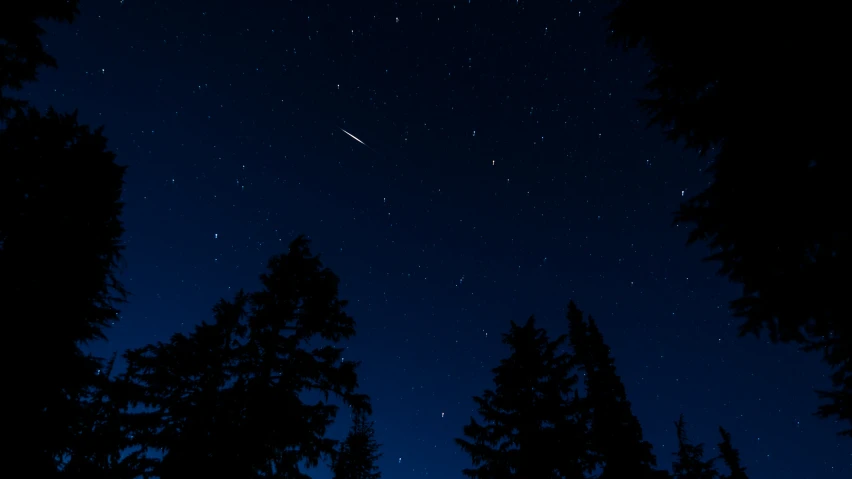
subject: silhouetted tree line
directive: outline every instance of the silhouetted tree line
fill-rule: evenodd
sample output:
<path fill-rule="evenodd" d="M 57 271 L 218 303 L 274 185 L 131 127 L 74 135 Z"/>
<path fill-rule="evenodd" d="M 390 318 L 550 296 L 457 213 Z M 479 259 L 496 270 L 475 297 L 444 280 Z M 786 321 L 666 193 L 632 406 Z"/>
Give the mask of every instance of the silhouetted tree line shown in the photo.
<path fill-rule="evenodd" d="M 7 431 L 9 455 L 38 477 L 111 478 L 214 476 L 307 478 L 303 467 L 329 463 L 337 479 L 377 479 L 379 448 L 374 436 L 369 398 L 358 390 L 357 363 L 341 360 L 341 342 L 355 334 L 355 325 L 338 296 L 338 278 L 311 253 L 305 237 L 296 238 L 287 253 L 271 258 L 259 292 L 242 292 L 215 305 L 213 320 L 168 340 L 124 353 L 126 371 L 115 373 L 116 356 L 106 361 L 83 352 L 86 343 L 104 338 L 127 294 L 116 276 L 122 253 L 121 193 L 125 168 L 116 164 L 101 130 L 79 124 L 77 114 L 41 113 L 7 94 L 36 79 L 37 68 L 57 64 L 42 48 L 40 20 L 74 21 L 77 0 L 42 0 L 0 9 L 0 298 L 7 307 L 7 332 L 13 347 L 6 379 L 14 390 L 5 397 L 14 417 Z M 838 368 L 837 386 L 822 414 L 849 420 L 850 363 L 849 324 L 835 315 L 841 281 L 827 284 L 842 264 L 847 237 L 816 221 L 804 222 L 805 211 L 834 192 L 816 192 L 833 178 L 833 165 L 820 156 L 797 170 L 784 162 L 772 178 L 799 195 L 821 194 L 788 217 L 794 230 L 776 237 L 759 228 L 778 234 L 777 218 L 789 205 L 758 179 L 740 124 L 722 125 L 715 108 L 731 114 L 729 103 L 709 101 L 727 91 L 731 76 L 703 66 L 674 46 L 672 28 L 629 9 L 640 3 L 623 1 L 613 14 L 614 36 L 633 46 L 642 38 L 659 63 L 654 88 L 666 98 L 648 106 L 662 123 L 672 126 L 673 138 L 690 137 L 689 144 L 718 147 L 712 188 L 683 208 L 678 219 L 698 224 L 693 239 L 711 238 L 726 274 L 746 287 L 734 310 L 748 319 L 743 331 L 756 331 L 767 323 L 774 339 L 799 341 L 824 350 L 828 362 Z M 729 433 L 720 428 L 719 457 L 706 459 L 703 445 L 689 443 L 682 416 L 675 425 L 679 447 L 671 473 L 659 470 L 598 327 L 571 303 L 567 315 L 568 333 L 552 341 L 531 317 L 522 327 L 513 323 L 504 338 L 513 353 L 494 369 L 495 388 L 476 398 L 481 420 L 472 419 L 457 444 L 472 457 L 474 468 L 463 471 L 472 478 L 746 478 Z M 736 207 L 756 180 L 764 212 L 751 226 Z M 331 398 L 341 401 L 354 418 L 350 432 L 341 442 L 328 436 L 328 429 L 340 411 Z M 726 465 L 727 475 L 716 471 L 719 459 Z M 790 184 L 793 170 L 803 183 Z"/>
<path fill-rule="evenodd" d="M 105 338 L 104 329 L 118 320 L 118 305 L 126 299 L 126 291 L 116 277 L 122 251 L 121 195 L 125 168 L 116 164 L 100 128 L 93 130 L 77 121 L 77 113 L 61 114 L 51 109 L 43 114 L 9 94 L 36 80 L 39 67 L 56 67 L 56 60 L 45 51 L 40 38 L 44 31 L 37 23 L 46 20 L 73 21 L 78 13 L 77 0 L 41 0 L 0 7 L 0 298 L 10 312 L 7 333 L 14 343 L 31 340 L 10 357 L 7 379 L 15 388 L 6 405 L 16 415 L 8 431 L 10 456 L 36 477 L 118 478 L 233 475 L 245 477 L 308 477 L 298 469 L 334 457 L 336 476 L 343 478 L 380 478 L 373 464 L 379 453 L 367 415 L 371 411 L 368 397 L 357 392 L 356 362 L 342 362 L 339 342 L 354 335 L 354 320 L 343 312 L 344 302 L 337 298 L 338 278 L 311 255 L 304 237 L 293 242 L 288 253 L 271 259 L 269 272 L 261 277 L 265 289 L 254 293 L 242 293 L 215 306 L 213 323 L 200 325 L 189 335 L 176 335 L 169 341 L 126 352 L 127 371 L 114 375 L 115 356 L 107 362 L 84 352 L 85 343 Z M 343 444 L 326 436 L 339 408 L 328 398 L 336 395 L 354 414 L 356 424 Z M 304 392 L 320 393 L 325 400 L 307 402 Z"/>
<path fill-rule="evenodd" d="M 833 391 L 817 391 L 827 401 L 816 414 L 850 423 L 841 434 L 852 436 L 852 322 L 844 310 L 849 286 L 849 233 L 846 194 L 846 180 L 842 141 L 845 137 L 836 126 L 819 120 L 836 100 L 834 96 L 844 77 L 831 49 L 838 43 L 842 25 L 830 25 L 835 20 L 817 10 L 783 9 L 744 11 L 732 1 L 619 0 L 608 16 L 612 43 L 626 48 L 642 47 L 654 63 L 646 88 L 653 96 L 639 103 L 651 116 L 651 125 L 662 125 L 668 138 L 712 157 L 710 186 L 683 202 L 674 221 L 693 226 L 687 242 L 706 242 L 712 252 L 706 259 L 720 265 L 719 273 L 742 286 L 742 295 L 730 303 L 734 315 L 745 319 L 739 330 L 741 335 L 767 330 L 772 341 L 799 343 L 808 351 L 822 351 L 825 362 L 833 369 Z M 807 74 L 791 75 L 791 68 Z"/>
<path fill-rule="evenodd" d="M 463 471 L 466 476 L 475 479 L 583 479 L 593 477 L 600 479 L 746 479 L 745 470 L 741 465 L 738 452 L 731 444 L 730 434 L 722 428 L 719 457 L 705 458 L 703 444 L 691 444 L 687 439 L 683 416 L 676 423 L 678 449 L 671 473 L 657 468 L 651 444 L 644 440 L 641 425 L 633 413 L 623 384 L 615 369 L 614 360 L 593 318 L 584 316 L 572 301 L 567 310 L 568 333 L 551 340 L 544 329 L 537 328 L 533 316 L 522 326 L 511 321 L 509 332 L 503 335 L 503 342 L 509 346 L 511 354 L 493 369 L 495 387 L 474 398 L 480 419 L 473 418 L 464 429 L 465 438 L 455 440 L 471 457 L 474 467 Z M 725 463 L 727 474 L 720 473 L 714 464 L 720 459 Z"/>

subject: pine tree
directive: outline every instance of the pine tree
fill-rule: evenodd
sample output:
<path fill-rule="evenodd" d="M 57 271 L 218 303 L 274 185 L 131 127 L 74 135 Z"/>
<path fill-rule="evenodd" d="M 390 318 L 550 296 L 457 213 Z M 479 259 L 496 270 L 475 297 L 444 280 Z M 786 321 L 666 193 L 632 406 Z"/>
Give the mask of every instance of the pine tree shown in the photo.
<path fill-rule="evenodd" d="M 816 391 L 825 402 L 817 411 L 818 416 L 839 419 L 850 426 L 840 432 L 852 437 L 852 323 L 846 317 L 848 282 L 836 280 L 850 271 L 850 232 L 837 218 L 845 217 L 846 161 L 834 153 L 845 147 L 840 125 L 825 125 L 812 121 L 833 98 L 833 92 L 843 87 L 841 66 L 830 59 L 840 54 L 829 46 L 841 45 L 842 20 L 828 19 L 820 13 L 776 8 L 773 22 L 764 21 L 765 12 L 757 9 L 733 17 L 729 13 L 738 3 L 728 0 L 619 0 L 608 17 L 612 41 L 625 47 L 643 47 L 653 63 L 646 88 L 654 96 L 639 103 L 651 116 L 651 123 L 663 127 L 668 138 L 708 156 L 706 172 L 712 177 L 707 188 L 686 199 L 675 214 L 675 224 L 691 228 L 687 243 L 705 242 L 710 253 L 706 259 L 719 265 L 719 274 L 742 286 L 741 294 L 729 303 L 734 315 L 743 319 L 739 335 L 767 333 L 772 342 L 792 342 L 819 353 L 833 370 L 831 391 Z M 773 51 L 754 63 L 750 49 L 741 47 L 756 38 L 775 38 Z M 791 63 L 820 66 L 820 74 L 787 79 L 783 74 Z M 790 35 L 788 24 L 814 25 L 815 35 Z M 787 95 L 754 95 L 767 85 Z M 725 42 L 714 34 L 724 30 Z M 778 52 L 796 52 L 796 58 Z M 825 22 L 839 22 L 832 28 Z"/>
<path fill-rule="evenodd" d="M 720 426 L 719 430 L 723 440 L 719 445 L 720 457 L 725 463 L 730 472 L 729 475 L 722 475 L 720 479 L 748 479 L 746 472 L 746 468 L 741 466 L 739 451 L 732 446 L 730 433 Z"/>
<path fill-rule="evenodd" d="M 45 32 L 39 22 L 46 20 L 61 21 L 71 23 L 78 13 L 78 0 L 38 0 L 14 4 L 9 3 L 0 8 L 0 120 L 4 119 L 13 108 L 22 108 L 26 102 L 4 96 L 4 89 L 20 90 L 26 82 L 31 82 L 37 80 L 37 71 L 40 66 L 56 67 L 56 60 L 44 50 L 40 37 Z"/>
<path fill-rule="evenodd" d="M 373 423 L 369 421 L 366 413 L 362 411 L 356 411 L 353 417 L 353 423 L 347 436 L 340 446 L 333 464 L 334 479 L 381 479 L 381 474 L 375 462 L 381 457 L 379 445 L 376 441 Z"/>
<path fill-rule="evenodd" d="M 241 411 L 244 406 L 244 394 L 240 390 L 236 370 L 246 329 L 242 324 L 247 297 L 241 290 L 232 302 L 222 301 L 214 307 L 214 322 L 210 324 L 204 322 L 188 335 L 176 334 L 166 343 L 159 343 L 124 353 L 129 366 L 123 378 L 128 385 L 128 406 L 145 406 L 145 412 L 130 415 L 134 420 L 134 445 L 141 447 L 143 452 L 163 453 L 154 468 L 155 475 L 164 478 L 174 477 L 191 472 L 202 474 L 245 472 L 245 461 L 238 449 L 227 460 L 229 441 L 243 439 L 235 436 L 243 422 Z"/>
<path fill-rule="evenodd" d="M 632 412 L 623 383 L 617 374 L 610 350 L 592 318 L 584 319 L 583 314 L 572 301 L 568 307 L 569 339 L 574 351 L 574 364 L 584 375 L 585 395 L 578 400 L 581 407 L 583 420 L 588 428 L 588 446 L 591 452 L 589 469 L 601 468 L 600 479 L 620 479 L 626 477 L 637 479 L 668 478 L 667 472 L 656 469 L 656 458 L 652 451 L 652 445 L 644 440 L 640 423 Z"/>
<path fill-rule="evenodd" d="M 308 240 L 301 236 L 291 243 L 289 253 L 271 258 L 268 272 L 261 275 L 262 291 L 238 294 L 233 302 L 221 301 L 214 310 L 215 323 L 199 325 L 190 335 L 176 334 L 170 341 L 127 352 L 128 379 L 136 389 L 134 400 L 148 409 L 134 434 L 140 446 L 163 453 L 154 473 L 163 479 L 189 476 L 253 477 L 270 476 L 302 478 L 301 466 L 316 467 L 321 459 L 333 456 L 337 442 L 325 436 L 327 428 L 334 420 L 338 407 L 327 402 L 330 395 L 337 396 L 354 409 L 370 412 L 369 398 L 357 392 L 356 362 L 342 361 L 342 348 L 335 344 L 354 335 L 354 320 L 343 311 L 347 302 L 337 299 L 339 279 L 309 252 Z M 322 393 L 324 401 L 306 402 L 303 392 Z"/>
<path fill-rule="evenodd" d="M 37 79 L 39 67 L 56 67 L 56 60 L 46 52 L 41 40 L 46 20 L 71 23 L 78 13 L 78 0 L 44 0 L 4 4 L 0 9 L 0 285 L 0 299 L 10 312 L 8 337 L 31 339 L 33 344 L 25 360 L 19 360 L 9 372 L 8 383 L 24 385 L 9 398 L 18 420 L 6 431 L 11 440 L 8 454 L 38 477 L 71 476 L 81 457 L 92 452 L 84 446 L 93 429 L 103 430 L 90 422 L 95 401 L 104 394 L 103 378 L 96 373 L 105 366 L 102 360 L 82 352 L 82 344 L 104 338 L 104 329 L 119 319 L 116 305 L 124 300 L 125 292 L 116 275 L 122 247 L 118 244 L 123 231 L 120 216 L 124 168 L 115 164 L 115 155 L 107 149 L 102 129 L 91 130 L 77 121 L 77 114 L 61 115 L 51 109 L 43 114 L 34 109 L 25 109 L 27 102 L 7 95 Z"/>
<path fill-rule="evenodd" d="M 115 163 L 115 155 L 106 148 L 107 141 L 100 129 L 93 131 L 77 122 L 76 114 L 63 115 L 49 109 L 44 115 L 32 109 L 12 117 L 0 132 L 0 285 L 0 300 L 10 310 L 7 335 L 13 338 L 31 338 L 32 343 L 26 360 L 19 360 L 9 372 L 11 384 L 27 384 L 10 397 L 23 429 L 9 431 L 14 440 L 10 453 L 28 466 L 33 474 L 46 477 L 56 473 L 75 444 L 75 429 L 84 413 L 81 400 L 97 382 L 96 373 L 104 364 L 81 349 L 85 343 L 104 338 L 104 330 L 118 319 L 117 304 L 124 300 L 125 292 L 116 276 L 122 248 L 119 242 L 123 231 L 120 199 L 125 168 Z M 82 241 L 64 241 L 63 238 L 86 238 Z"/>
<path fill-rule="evenodd" d="M 75 429 L 74 446 L 63 465 L 61 477 L 65 479 L 133 479 L 150 477 L 153 461 L 143 457 L 140 451 L 128 451 L 133 442 L 129 434 L 130 419 L 124 407 L 127 403 L 125 382 L 115 380 L 112 373 L 117 355 L 113 355 L 102 370 L 97 372 L 97 380 L 81 400 L 83 411 L 80 423 Z"/>
<path fill-rule="evenodd" d="M 456 439 L 457 444 L 470 455 L 475 468 L 463 470 L 464 476 L 476 479 L 507 479 L 511 478 L 562 479 L 582 478 L 585 450 L 581 425 L 577 422 L 574 399 L 574 389 L 577 379 L 571 372 L 569 355 L 560 349 L 566 339 L 564 335 L 551 342 L 544 330 L 536 328 L 535 321 L 531 316 L 523 327 L 511 322 L 510 331 L 503 336 L 503 342 L 510 347 L 511 354 L 493 369 L 495 389 L 485 391 L 483 395 L 474 398 L 483 423 L 473 418 L 464 429 L 465 439 Z"/>
<path fill-rule="evenodd" d="M 713 465 L 714 459 L 704 460 L 704 448 L 703 444 L 691 444 L 686 434 L 686 424 L 682 413 L 679 420 L 675 422 L 678 445 L 678 451 L 674 454 L 677 458 L 672 465 L 673 479 L 716 479 L 719 475 Z"/>

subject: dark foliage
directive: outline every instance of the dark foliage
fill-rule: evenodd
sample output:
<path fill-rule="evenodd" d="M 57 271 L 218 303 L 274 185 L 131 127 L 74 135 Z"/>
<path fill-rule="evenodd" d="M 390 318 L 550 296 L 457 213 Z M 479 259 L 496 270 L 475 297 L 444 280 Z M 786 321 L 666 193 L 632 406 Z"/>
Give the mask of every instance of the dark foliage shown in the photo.
<path fill-rule="evenodd" d="M 746 472 L 746 468 L 742 466 L 739 455 L 739 451 L 732 446 L 730 433 L 720 426 L 719 430 L 723 440 L 718 446 L 720 453 L 719 457 L 723 460 L 730 472 L 728 475 L 721 475 L 721 479 L 748 479 Z"/>
<path fill-rule="evenodd" d="M 586 462 L 583 430 L 577 419 L 574 387 L 577 381 L 576 375 L 571 374 L 570 357 L 560 349 L 566 337 L 549 340 L 544 330 L 536 328 L 534 318 L 530 318 L 525 325 L 519 326 L 512 322 L 509 333 L 504 335 L 503 342 L 511 347 L 511 355 L 493 369 L 496 388 L 474 398 L 483 422 L 472 419 L 464 429 L 464 435 L 469 439 L 455 439 L 461 448 L 471 456 L 475 468 L 463 470 L 465 476 L 477 479 L 538 478 L 540 479 L 582 478 Z"/>
<path fill-rule="evenodd" d="M 26 82 L 36 81 L 38 67 L 56 67 L 56 60 L 45 51 L 41 39 L 44 29 L 39 26 L 38 21 L 49 20 L 62 21 L 71 23 L 78 13 L 79 0 L 33 0 L 21 2 L 10 2 L 0 8 L 0 118 L 5 118 L 12 108 L 24 106 L 25 102 L 4 96 L 4 89 L 20 90 Z"/>
<path fill-rule="evenodd" d="M 686 424 L 682 414 L 677 422 L 675 422 L 678 445 L 678 451 L 674 454 L 676 458 L 672 465 L 673 479 L 714 479 L 720 476 L 714 467 L 714 459 L 704 460 L 704 448 L 703 444 L 691 444 L 687 437 L 685 428 Z"/>
<path fill-rule="evenodd" d="M 97 379 L 88 393 L 81 399 L 83 413 L 80 417 L 80 423 L 75 429 L 74 446 L 63 465 L 62 474 L 63 479 L 134 479 L 150 477 L 154 461 L 143 457 L 140 450 L 129 450 L 133 443 L 129 431 L 134 419 L 123 409 L 128 401 L 126 384 L 122 381 L 115 381 L 112 376 L 115 359 L 114 355 L 104 369 L 97 372 Z"/>
<path fill-rule="evenodd" d="M 568 307 L 569 341 L 574 350 L 574 362 L 579 369 L 584 372 L 585 396 L 579 400 L 588 429 L 589 447 L 592 454 L 592 466 L 601 468 L 600 479 L 616 479 L 627 477 L 638 479 L 652 478 L 663 479 L 668 477 L 668 473 L 656 469 L 656 458 L 652 452 L 652 445 L 644 440 L 640 423 L 632 412 L 623 383 L 617 374 L 610 350 L 592 318 L 585 320 L 581 312 L 572 301 Z"/>
<path fill-rule="evenodd" d="M 82 352 L 81 347 L 84 343 L 104 337 L 104 329 L 117 320 L 116 304 L 124 299 L 125 293 L 116 276 L 121 251 L 120 238 L 123 233 L 120 198 L 125 168 L 115 164 L 115 155 L 106 148 L 107 141 L 99 129 L 93 132 L 77 122 L 76 114 L 62 115 L 50 110 L 43 116 L 33 109 L 14 115 L 0 132 L 0 285 L 0 299 L 12 313 L 7 322 L 9 338 L 38 338 L 29 342 L 27 358 L 17 358 L 9 372 L 11 384 L 26 384 L 10 399 L 17 403 L 12 409 L 26 429 L 15 435 L 14 454 L 33 474 L 45 477 L 55 473 L 75 443 L 76 429 L 86 411 L 81 401 L 97 383 L 97 371 L 102 366 L 100 361 Z"/>
<path fill-rule="evenodd" d="M 340 445 L 333 463 L 334 479 L 381 479 L 381 474 L 375 462 L 381 457 L 379 446 L 374 437 L 375 433 L 372 422 L 369 421 L 366 413 L 362 411 L 356 411 L 353 417 L 353 423 L 348 434 L 345 439 Z"/>
<path fill-rule="evenodd" d="M 18 304 L 51 306 L 37 300 L 49 292 L 52 304 L 64 313 L 51 316 L 42 309 L 41 321 L 29 325 L 66 345 L 104 338 L 103 329 L 118 319 L 115 303 L 125 300 L 125 292 L 115 275 L 123 248 L 119 240 L 124 231 L 120 218 L 123 206 L 121 199 L 125 167 L 115 164 L 115 154 L 107 150 L 107 140 L 102 134 L 102 127 L 93 131 L 77 122 L 77 113 L 59 114 L 51 109 L 44 116 L 34 109 L 11 118 L 5 130 L 0 131 L 0 272 L 10 280 L 5 282 L 11 289 L 5 293 Z"/>
<path fill-rule="evenodd" d="M 327 402 L 332 393 L 354 409 L 370 412 L 369 398 L 354 391 L 357 387 L 356 363 L 341 360 L 342 349 L 334 344 L 355 334 L 355 321 L 342 310 L 347 302 L 337 299 L 339 279 L 309 252 L 308 240 L 301 236 L 291 243 L 289 253 L 271 258 L 268 273 L 261 275 L 263 290 L 249 294 L 240 292 L 232 302 L 222 300 L 214 309 L 215 322 L 200 324 L 190 335 L 176 334 L 170 341 L 127 352 L 127 379 L 135 389 L 131 396 L 147 410 L 137 415 L 135 442 L 147 451 L 163 453 L 154 470 L 158 477 L 269 477 L 308 478 L 298 468 L 304 464 L 312 466 L 333 455 L 337 442 L 325 436 L 327 428 L 335 418 L 338 407 Z M 306 401 L 304 393 L 319 393 L 325 400 Z"/>
<path fill-rule="evenodd" d="M 713 253 L 706 259 L 720 264 L 720 274 L 742 285 L 742 295 L 730 303 L 734 314 L 745 319 L 740 334 L 757 334 L 765 329 L 773 341 L 802 343 L 807 350 L 822 350 L 826 362 L 836 370 L 832 378 L 835 390 L 819 393 L 827 402 L 817 413 L 824 417 L 832 417 L 852 423 L 852 323 L 845 315 L 842 302 L 847 289 L 849 231 L 838 218 L 847 216 L 845 204 L 846 178 L 841 152 L 841 133 L 820 121 L 826 104 L 831 105 L 842 74 L 825 49 L 839 42 L 825 38 L 843 30 L 824 23 L 831 20 L 794 9 L 780 9 L 780 17 L 768 22 L 727 2 L 656 0 L 620 0 L 608 18 L 614 43 L 627 47 L 643 46 L 654 64 L 647 87 L 654 97 L 640 102 L 651 115 L 651 123 L 664 127 L 670 140 L 685 142 L 685 146 L 716 155 L 708 171 L 713 177 L 708 188 L 682 203 L 674 221 L 693 226 L 688 242 L 706 241 Z M 816 35 L 789 35 L 786 25 L 794 24 Z M 820 72 L 813 75 L 786 75 L 793 64 L 799 71 Z M 772 39 L 772 48 L 764 48 L 757 38 Z M 809 29 L 818 21 L 821 28 Z"/>

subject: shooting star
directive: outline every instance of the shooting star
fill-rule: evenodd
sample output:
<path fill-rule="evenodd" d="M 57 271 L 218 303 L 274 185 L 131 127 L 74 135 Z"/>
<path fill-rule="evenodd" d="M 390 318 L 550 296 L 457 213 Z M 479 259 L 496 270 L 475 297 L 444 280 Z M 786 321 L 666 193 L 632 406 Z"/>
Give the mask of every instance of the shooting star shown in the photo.
<path fill-rule="evenodd" d="M 377 153 L 376 151 L 361 140 L 355 136 L 344 129 L 339 127 L 339 129 L 352 138 L 375 153 Z"/>

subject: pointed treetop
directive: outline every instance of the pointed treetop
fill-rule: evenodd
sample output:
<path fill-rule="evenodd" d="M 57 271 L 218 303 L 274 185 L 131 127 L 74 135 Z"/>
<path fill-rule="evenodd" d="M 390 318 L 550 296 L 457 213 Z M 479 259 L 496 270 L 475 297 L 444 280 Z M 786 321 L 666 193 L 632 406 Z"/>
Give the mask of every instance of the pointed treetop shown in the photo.
<path fill-rule="evenodd" d="M 748 479 L 746 472 L 746 468 L 742 466 L 738 450 L 733 447 L 731 441 L 731 434 L 723 428 L 719 426 L 719 431 L 722 437 L 722 442 L 718 445 L 720 453 L 720 458 L 723 460 L 730 472 L 728 475 L 722 475 L 721 479 Z"/>
<path fill-rule="evenodd" d="M 571 302 L 567 314 L 569 325 L 568 337 L 575 354 L 573 365 L 585 373 L 584 379 L 586 394 L 579 402 L 583 411 L 583 417 L 589 428 L 589 442 L 595 464 L 603 469 L 602 478 L 618 478 L 622 477 L 645 478 L 667 477 L 667 473 L 656 469 L 656 460 L 650 443 L 644 440 L 641 425 L 633 413 L 622 380 L 617 374 L 611 352 L 592 318 L 584 319 L 581 311 Z"/>
<path fill-rule="evenodd" d="M 373 422 L 369 420 L 367 413 L 362 410 L 355 410 L 353 414 L 353 423 L 345 439 L 341 444 L 334 458 L 332 465 L 332 470 L 334 474 L 334 479 L 381 479 L 381 473 L 376 463 L 382 455 L 379 451 L 380 445 L 376 442 Z"/>
<path fill-rule="evenodd" d="M 672 471 L 675 479 L 714 479 L 718 477 L 718 473 L 713 466 L 714 459 L 704 460 L 704 449 L 703 444 L 691 444 L 688 439 L 686 432 L 686 424 L 682 413 L 675 423 L 678 445 L 678 449 L 674 454 L 676 458 L 672 465 Z"/>
<path fill-rule="evenodd" d="M 493 370 L 495 387 L 474 398 L 482 423 L 473 417 L 464 429 L 464 438 L 456 439 L 456 443 L 471 457 L 474 467 L 463 471 L 464 476 L 476 479 L 489 479 L 497 477 L 528 477 L 532 478 L 579 477 L 586 462 L 582 428 L 576 417 L 576 375 L 571 374 L 570 357 L 560 349 L 565 337 L 550 340 L 545 330 L 535 327 L 535 317 L 531 317 L 522 326 L 511 321 L 509 332 L 503 335 L 503 342 L 510 347 L 511 353 Z"/>

